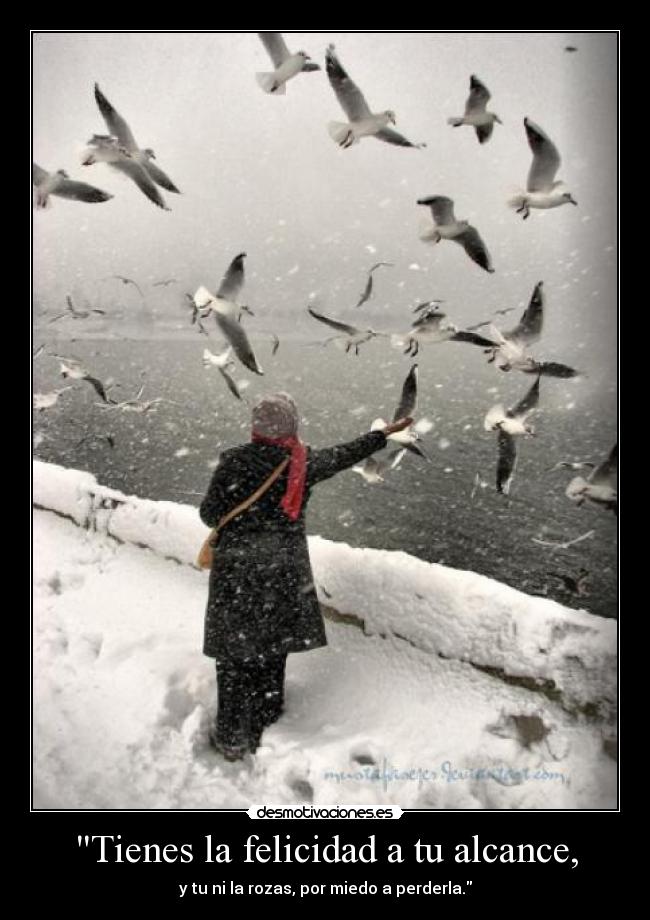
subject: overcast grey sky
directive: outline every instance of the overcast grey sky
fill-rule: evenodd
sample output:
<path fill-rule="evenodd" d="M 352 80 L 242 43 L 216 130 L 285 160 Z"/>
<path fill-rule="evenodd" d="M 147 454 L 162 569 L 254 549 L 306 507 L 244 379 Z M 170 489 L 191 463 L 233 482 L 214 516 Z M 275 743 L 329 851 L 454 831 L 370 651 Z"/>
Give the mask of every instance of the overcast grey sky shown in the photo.
<path fill-rule="evenodd" d="M 323 67 L 326 44 L 334 42 L 341 62 L 375 111 L 394 109 L 398 130 L 415 142 L 426 141 L 425 150 L 401 149 L 368 138 L 348 150 L 339 150 L 327 133 L 327 122 L 344 118 L 324 72 L 302 74 L 288 84 L 286 96 L 266 96 L 255 82 L 255 72 L 273 69 L 256 33 L 40 33 L 33 37 L 33 150 L 35 162 L 51 171 L 61 168 L 116 195 L 106 204 L 88 205 L 54 198 L 52 209 L 34 213 L 34 288 L 36 297 L 50 309 L 60 306 L 68 289 L 83 290 L 89 297 L 107 297 L 99 278 L 115 273 L 133 276 L 145 285 L 164 277 L 181 278 L 183 291 L 204 283 L 213 290 L 231 258 L 241 250 L 248 252 L 245 301 L 278 324 L 314 335 L 314 323 L 304 312 L 309 295 L 316 293 L 323 311 L 350 319 L 368 267 L 378 259 L 396 262 L 376 278 L 377 296 L 363 313 L 376 327 L 401 329 L 413 299 L 445 298 L 450 318 L 462 324 L 480 321 L 498 307 L 525 304 L 537 280 L 545 280 L 548 305 L 544 352 L 556 358 L 568 340 L 582 344 L 589 371 L 613 372 L 616 355 L 617 257 L 617 45 L 615 33 L 283 33 L 291 50 L 305 49 Z M 163 193 L 172 212 L 160 211 L 129 182 L 103 164 L 82 168 L 79 155 L 91 134 L 106 131 L 92 93 L 95 81 L 132 129 L 138 144 L 154 148 L 159 163 L 184 194 Z M 560 173 L 580 205 L 533 213 L 525 223 L 505 205 L 510 194 L 525 183 L 531 157 L 522 125 L 525 115 L 537 122 L 556 143 L 563 158 Z M 488 276 L 450 242 L 429 248 L 417 238 L 424 211 L 415 200 L 434 193 L 454 198 L 457 217 L 474 222 L 491 251 L 496 272 Z M 493 93 L 489 107 L 503 119 L 488 143 L 480 147 L 471 128 L 450 128 L 446 118 L 463 113 L 470 74 L 476 74 Z M 147 301 L 156 314 L 178 316 L 177 292 L 148 288 Z M 577 54 L 563 51 L 567 43 L 578 46 Z"/>

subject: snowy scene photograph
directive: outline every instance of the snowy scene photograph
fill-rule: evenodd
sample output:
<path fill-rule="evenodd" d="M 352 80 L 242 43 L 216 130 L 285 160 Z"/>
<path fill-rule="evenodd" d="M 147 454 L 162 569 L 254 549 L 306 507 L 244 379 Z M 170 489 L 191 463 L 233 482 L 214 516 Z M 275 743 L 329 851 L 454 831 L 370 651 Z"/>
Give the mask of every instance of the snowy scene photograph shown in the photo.
<path fill-rule="evenodd" d="M 32 32 L 32 668 L 32 809 L 37 810 L 176 810 L 298 806 L 468 810 L 616 809 L 618 805 L 618 33 L 608 32 Z"/>

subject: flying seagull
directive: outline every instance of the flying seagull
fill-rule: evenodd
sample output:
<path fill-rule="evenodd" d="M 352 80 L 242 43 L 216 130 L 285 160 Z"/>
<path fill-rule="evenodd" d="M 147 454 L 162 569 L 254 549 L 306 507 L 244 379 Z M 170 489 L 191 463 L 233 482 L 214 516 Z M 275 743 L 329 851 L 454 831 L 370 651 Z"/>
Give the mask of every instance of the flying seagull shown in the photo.
<path fill-rule="evenodd" d="M 417 200 L 417 204 L 430 207 L 433 215 L 433 225 L 428 225 L 420 234 L 421 240 L 435 244 L 444 239 L 453 240 L 461 245 L 471 260 L 490 273 L 494 272 L 490 255 L 477 230 L 466 221 L 458 221 L 454 214 L 454 201 L 446 196 L 431 196 Z"/>
<path fill-rule="evenodd" d="M 527 422 L 528 417 L 537 406 L 539 402 L 539 392 L 540 376 L 535 381 L 521 401 L 512 409 L 504 410 L 502 405 L 493 406 L 488 412 L 484 420 L 484 429 L 490 431 L 498 431 L 498 456 L 496 486 L 497 492 L 508 496 L 517 459 L 517 451 L 515 438 L 520 435 L 534 435 L 534 429 Z"/>
<path fill-rule="evenodd" d="M 347 354 L 352 348 L 357 356 L 359 353 L 359 346 L 374 337 L 384 335 L 383 333 L 376 332 L 371 329 L 363 330 L 348 324 L 327 317 L 308 307 L 308 311 L 311 316 L 321 322 L 337 330 L 342 334 L 328 338 L 323 344 L 336 339 L 347 337 L 345 349 Z"/>
<path fill-rule="evenodd" d="M 539 545 L 550 547 L 554 550 L 559 549 L 568 549 L 573 545 L 591 537 L 595 534 L 595 530 L 590 530 L 590 531 L 571 540 L 563 542 L 556 542 L 546 541 L 535 537 L 531 538 L 532 541 Z"/>
<path fill-rule="evenodd" d="M 527 181 L 526 192 L 518 192 L 508 203 L 525 219 L 529 218 L 531 208 L 548 209 L 569 203 L 577 205 L 575 200 L 562 182 L 554 180 L 561 162 L 558 150 L 543 130 L 529 119 L 525 117 L 524 124 L 529 145 L 533 154 L 533 159 Z"/>
<path fill-rule="evenodd" d="M 272 350 L 272 355 L 275 355 L 280 345 L 280 341 L 277 335 L 273 333 L 272 338 L 273 343 Z"/>
<path fill-rule="evenodd" d="M 593 470 L 586 479 L 582 476 L 574 477 L 568 485 L 565 494 L 580 507 L 587 500 L 603 506 L 617 515 L 618 507 L 617 482 L 618 472 L 618 453 L 616 444 L 609 453 L 608 457 Z"/>
<path fill-rule="evenodd" d="M 579 51 L 577 50 L 579 49 L 575 46 L 569 45 L 564 47 L 565 52 L 569 52 L 570 53 Z"/>
<path fill-rule="evenodd" d="M 74 388 L 71 386 L 67 386 L 47 393 L 33 393 L 33 409 L 41 412 L 54 406 L 63 392 Z"/>
<path fill-rule="evenodd" d="M 407 335 L 393 337 L 397 344 L 402 345 L 406 340 L 407 346 L 404 352 L 414 358 L 418 353 L 421 342 L 439 343 L 446 341 L 458 341 L 476 345 L 485 349 L 491 347 L 494 343 L 470 330 L 459 330 L 458 326 L 450 322 L 445 322 L 447 315 L 434 306 L 421 312 L 420 316 L 413 322 Z"/>
<path fill-rule="evenodd" d="M 209 337 L 209 333 L 203 325 L 200 318 L 206 318 L 210 311 L 209 310 L 201 312 L 194 301 L 194 298 L 192 294 L 186 292 L 184 296 L 185 298 L 184 305 L 191 310 L 191 324 L 197 326 L 197 330 L 199 333 Z"/>
<path fill-rule="evenodd" d="M 54 354 L 50 355 L 60 361 L 60 371 L 62 378 L 67 379 L 84 380 L 91 384 L 105 404 L 113 404 L 115 401 L 107 396 L 104 384 L 97 378 L 93 376 L 84 368 L 80 362 L 75 359 Z"/>
<path fill-rule="evenodd" d="M 145 299 L 142 290 L 136 281 L 127 277 L 118 275 L 112 275 L 105 278 L 101 279 L 102 281 L 111 280 L 119 280 L 125 285 L 131 284 L 137 289 L 141 296 L 143 300 Z"/>
<path fill-rule="evenodd" d="M 417 405 L 418 371 L 418 364 L 413 364 L 403 384 L 399 403 L 393 415 L 393 422 L 407 418 L 413 419 Z M 409 424 L 406 428 L 388 435 L 389 439 L 395 441 L 404 449 L 428 459 L 422 450 L 414 443 L 420 439 L 417 430 L 417 425 Z M 372 422 L 371 431 L 382 429 L 386 427 L 386 422 L 380 418 Z"/>
<path fill-rule="evenodd" d="M 267 93 L 282 95 L 286 94 L 286 83 L 301 72 L 311 72 L 320 70 L 319 65 L 312 61 L 308 54 L 302 50 L 292 54 L 289 50 L 280 32 L 257 32 L 276 69 L 272 72 L 256 73 L 256 79 L 261 88 Z"/>
<path fill-rule="evenodd" d="M 385 266 L 392 267 L 394 263 L 380 262 L 371 267 L 368 272 L 368 276 L 364 291 L 360 296 L 360 298 L 356 306 L 359 307 L 363 305 L 371 296 L 373 288 L 373 272 L 380 267 Z"/>
<path fill-rule="evenodd" d="M 464 117 L 450 117 L 447 123 L 453 126 L 470 125 L 474 127 L 480 144 L 484 144 L 491 136 L 495 122 L 502 124 L 499 116 L 485 109 L 490 98 L 490 94 L 486 86 L 473 74 L 470 78 L 470 92 L 466 102 Z"/>
<path fill-rule="evenodd" d="M 552 467 L 548 468 L 547 472 L 554 472 L 561 469 L 569 469 L 575 471 L 586 469 L 592 470 L 596 465 L 595 463 L 588 461 L 578 461 L 574 462 L 568 461 L 560 461 Z"/>
<path fill-rule="evenodd" d="M 106 311 L 93 308 L 86 311 L 76 309 L 70 295 L 66 295 L 67 312 L 59 314 L 50 320 L 49 319 L 49 324 L 53 323 L 58 320 L 71 314 L 73 319 L 81 319 L 88 318 L 93 313 L 102 315 L 106 315 Z"/>
<path fill-rule="evenodd" d="M 164 280 L 158 281 L 153 283 L 152 286 L 169 286 L 170 284 L 174 284 L 179 283 L 177 279 L 166 279 L 168 280 Z"/>
<path fill-rule="evenodd" d="M 216 366 L 225 381 L 230 391 L 237 399 L 241 400 L 242 396 L 235 382 L 228 372 L 235 365 L 231 358 L 232 354 L 232 346 L 229 346 L 222 354 L 216 355 L 206 348 L 203 353 L 203 363 L 205 368 L 212 366 Z"/>
<path fill-rule="evenodd" d="M 36 191 L 36 207 L 41 210 L 51 206 L 49 199 L 50 195 L 90 203 L 96 203 L 108 201 L 115 196 L 98 188 L 83 182 L 71 180 L 65 170 L 59 170 L 51 174 L 33 162 L 32 169 L 32 178 Z"/>
<path fill-rule="evenodd" d="M 373 456 L 367 457 L 363 464 L 353 466 L 352 470 L 360 474 L 369 483 L 374 484 L 385 481 L 384 478 L 385 474 L 396 467 L 401 461 L 406 452 L 406 448 L 400 448 L 390 452 L 385 459 L 378 459 Z"/>
<path fill-rule="evenodd" d="M 202 286 L 195 293 L 194 302 L 199 311 L 209 310 L 214 313 L 216 324 L 233 349 L 238 359 L 250 370 L 260 375 L 264 373 L 256 358 L 245 331 L 238 319 L 242 308 L 235 302 L 244 282 L 244 272 L 243 263 L 246 253 L 240 253 L 231 262 L 218 288 L 216 296 L 212 295 L 208 289 Z"/>
<path fill-rule="evenodd" d="M 333 140 L 341 147 L 346 148 L 358 142 L 363 136 L 373 136 L 390 144 L 406 147 L 419 148 L 426 146 L 425 144 L 414 144 L 387 125 L 396 123 L 395 112 L 388 110 L 378 113 L 372 113 L 362 93 L 344 70 L 335 54 L 334 45 L 329 45 L 326 52 L 326 71 L 331 85 L 343 110 L 349 119 L 349 123 L 333 122 L 328 123 L 328 131 Z"/>
<path fill-rule="evenodd" d="M 143 414 L 149 411 L 155 406 L 162 402 L 172 402 L 161 397 L 146 401 L 141 401 L 141 397 L 146 384 L 142 383 L 138 392 L 134 398 L 120 402 L 114 400 L 110 400 L 111 405 L 104 405 L 98 404 L 102 409 L 130 412 L 134 412 Z"/>
<path fill-rule="evenodd" d="M 140 149 L 127 123 L 119 114 L 95 84 L 95 99 L 108 128 L 109 135 L 94 135 L 88 143 L 89 150 L 84 154 L 83 165 L 90 165 L 96 162 L 106 162 L 129 177 L 152 202 L 165 210 L 170 210 L 155 186 L 158 185 L 171 192 L 179 194 L 179 190 L 164 172 L 153 162 L 155 155 L 151 148 Z"/>
<path fill-rule="evenodd" d="M 539 281 L 535 287 L 528 305 L 516 327 L 508 332 L 502 333 L 491 324 L 490 334 L 495 346 L 487 350 L 491 353 L 487 363 L 494 363 L 497 368 L 506 372 L 514 369 L 527 373 L 563 378 L 571 378 L 579 376 L 579 372 L 569 366 L 554 362 L 538 362 L 527 353 L 527 347 L 540 339 L 543 325 L 544 305 L 543 282 Z"/>

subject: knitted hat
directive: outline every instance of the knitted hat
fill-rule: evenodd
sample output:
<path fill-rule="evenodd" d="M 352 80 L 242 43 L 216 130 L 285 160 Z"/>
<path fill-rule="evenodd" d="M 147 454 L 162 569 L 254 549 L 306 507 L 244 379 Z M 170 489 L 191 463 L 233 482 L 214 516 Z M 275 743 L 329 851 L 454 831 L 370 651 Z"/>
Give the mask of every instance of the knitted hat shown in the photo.
<path fill-rule="evenodd" d="M 252 427 L 255 434 L 270 438 L 279 438 L 290 437 L 297 434 L 299 419 L 297 407 L 291 396 L 283 391 L 263 398 L 252 409 Z"/>

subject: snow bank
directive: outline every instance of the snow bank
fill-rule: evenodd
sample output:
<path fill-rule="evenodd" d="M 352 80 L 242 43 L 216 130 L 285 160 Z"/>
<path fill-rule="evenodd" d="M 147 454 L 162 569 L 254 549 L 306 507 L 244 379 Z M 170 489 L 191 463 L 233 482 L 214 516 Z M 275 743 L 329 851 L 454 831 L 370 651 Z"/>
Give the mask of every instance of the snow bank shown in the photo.
<path fill-rule="evenodd" d="M 309 537 L 310 555 L 321 601 L 334 616 L 361 627 L 366 635 L 401 638 L 420 650 L 447 659 L 465 662 L 498 678 L 540 691 L 567 709 L 611 722 L 616 714 L 616 622 L 564 607 L 553 601 L 530 596 L 488 578 L 469 572 L 424 562 L 405 553 L 356 548 L 315 537 Z M 194 507 L 175 503 L 140 499 L 100 486 L 92 474 L 34 461 L 33 501 L 36 506 L 63 514 L 81 526 L 154 551 L 158 555 L 193 566 L 199 546 L 208 532 Z"/>

